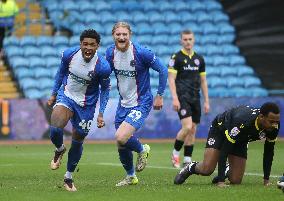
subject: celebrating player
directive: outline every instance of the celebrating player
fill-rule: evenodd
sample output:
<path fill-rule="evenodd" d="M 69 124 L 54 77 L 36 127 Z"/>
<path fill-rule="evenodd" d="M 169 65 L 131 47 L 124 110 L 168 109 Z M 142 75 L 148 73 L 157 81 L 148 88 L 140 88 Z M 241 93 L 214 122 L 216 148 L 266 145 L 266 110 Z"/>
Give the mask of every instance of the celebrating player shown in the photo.
<path fill-rule="evenodd" d="M 225 180 L 227 174 L 230 184 L 241 184 L 244 173 L 247 157 L 248 142 L 264 139 L 265 137 L 263 160 L 263 169 L 264 175 L 263 179 L 264 185 L 269 185 L 269 179 L 274 153 L 274 146 L 280 127 L 280 111 L 278 106 L 274 103 L 266 102 L 268 103 L 263 104 L 260 109 L 246 106 L 241 106 L 230 109 L 221 114 L 217 115 L 213 121 L 208 135 L 203 162 L 193 162 L 184 167 L 176 176 L 174 182 L 176 184 L 182 184 L 192 174 L 207 176 L 212 174 L 218 162 L 218 175 L 215 182 L 220 187 L 226 187 Z M 226 175 L 226 162 L 228 158 L 229 167 Z"/>
<path fill-rule="evenodd" d="M 73 127 L 71 147 L 68 154 L 67 171 L 64 177 L 64 186 L 67 191 L 76 191 L 72 177 L 72 173 L 75 169 L 81 157 L 83 149 L 83 140 L 88 135 L 92 120 L 94 116 L 97 101 L 100 95 L 100 107 L 97 119 L 97 126 L 100 128 L 104 126 L 103 114 L 109 97 L 109 89 L 110 81 L 109 77 L 111 72 L 110 66 L 103 56 L 99 55 L 97 52 L 100 42 L 100 35 L 94 30 L 90 29 L 82 32 L 80 39 L 80 47 L 73 47 L 66 50 L 62 53 L 61 65 L 57 73 L 52 95 L 48 101 L 49 106 L 55 104 L 51 117 L 50 136 L 51 141 L 56 146 L 55 154 L 51 162 L 51 169 L 55 170 L 59 168 L 63 154 L 65 153 L 66 149 L 63 143 L 63 129 L 70 119 Z"/>
<path fill-rule="evenodd" d="M 143 124 L 149 113 L 152 107 L 156 110 L 162 109 L 163 103 L 163 94 L 166 86 L 167 78 L 167 70 L 166 66 L 162 65 L 159 59 L 149 50 L 137 44 L 130 41 L 131 34 L 132 34 L 130 26 L 125 22 L 118 22 L 113 26 L 112 33 L 115 44 L 111 45 L 106 52 L 106 57 L 109 62 L 111 67 L 115 73 L 117 80 L 117 86 L 120 96 L 115 119 L 115 123 L 116 131 L 115 135 L 117 143 L 120 160 L 127 174 L 126 178 L 116 184 L 116 186 L 133 185 L 138 183 L 138 179 L 135 173 L 133 162 L 133 151 L 138 153 L 137 163 L 135 168 L 138 173 L 145 168 L 150 149 L 150 146 L 146 144 L 142 145 L 136 136 L 133 135 L 135 131 L 139 129 Z M 159 72 L 159 87 L 153 103 L 153 96 L 151 92 L 150 82 L 149 67 Z"/>

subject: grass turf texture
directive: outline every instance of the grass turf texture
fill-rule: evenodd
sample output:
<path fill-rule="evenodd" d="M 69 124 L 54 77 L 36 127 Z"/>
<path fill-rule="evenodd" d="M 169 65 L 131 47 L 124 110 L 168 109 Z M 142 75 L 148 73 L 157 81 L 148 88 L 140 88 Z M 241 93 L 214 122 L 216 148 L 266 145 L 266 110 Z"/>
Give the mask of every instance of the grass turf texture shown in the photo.
<path fill-rule="evenodd" d="M 272 185 L 268 187 L 263 187 L 262 172 L 262 164 L 263 142 L 255 142 L 250 144 L 246 171 L 247 175 L 243 178 L 243 185 L 233 186 L 223 189 L 211 185 L 211 179 L 217 174 L 215 173 L 209 177 L 191 176 L 183 185 L 177 186 L 173 184 L 173 180 L 178 170 L 171 167 L 170 158 L 171 152 L 173 147 L 172 143 L 150 143 L 151 147 L 151 152 L 148 167 L 142 172 L 137 174 L 139 181 L 138 185 L 134 186 L 120 187 L 115 187 L 116 183 L 126 175 L 118 159 L 118 155 L 115 144 L 85 144 L 82 158 L 73 176 L 78 192 L 67 192 L 63 187 L 63 176 L 66 170 L 67 152 L 64 156 L 64 160 L 60 169 L 54 171 L 50 170 L 49 164 L 52 157 L 54 149 L 52 145 L 1 145 L 0 150 L 0 200 L 7 201 L 29 201 L 84 200 L 141 200 L 145 201 L 150 200 L 161 200 L 165 201 L 182 200 L 247 200 L 251 201 L 256 200 L 282 200 L 284 195 L 276 186 L 276 182 L 279 176 L 283 175 L 284 167 L 283 157 L 284 147 L 284 141 L 276 143 L 275 155 L 271 175 L 271 179 Z M 199 143 L 195 144 L 194 155 L 194 160 L 200 161 L 203 157 L 204 147 L 205 143 Z M 136 159 L 136 152 L 133 157 Z"/>

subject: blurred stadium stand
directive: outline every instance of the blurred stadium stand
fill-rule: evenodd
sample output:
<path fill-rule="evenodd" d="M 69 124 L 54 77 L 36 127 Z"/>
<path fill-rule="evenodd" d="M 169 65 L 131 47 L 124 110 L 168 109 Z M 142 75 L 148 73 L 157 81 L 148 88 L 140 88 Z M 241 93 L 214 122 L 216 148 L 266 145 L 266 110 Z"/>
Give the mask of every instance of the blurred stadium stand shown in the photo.
<path fill-rule="evenodd" d="M 104 54 L 106 47 L 112 43 L 111 29 L 114 23 L 120 19 L 130 23 L 134 31 L 133 40 L 152 49 L 161 58 L 163 63 L 167 64 L 171 54 L 180 49 L 179 40 L 179 33 L 186 28 L 194 31 L 196 36 L 195 50 L 204 56 L 207 67 L 207 74 L 209 89 L 209 96 L 214 97 L 267 96 L 268 92 L 255 72 L 253 68 L 248 65 L 239 48 L 235 45 L 236 31 L 220 2 L 216 0 L 201 1 L 171 0 L 160 1 L 148 0 L 143 1 L 137 0 L 126 1 L 122 0 L 99 0 L 94 3 L 90 0 L 68 0 L 58 1 L 54 0 L 38 1 L 19 0 L 21 9 L 19 16 L 23 16 L 17 22 L 13 36 L 5 38 L 4 46 L 8 62 L 24 96 L 28 98 L 47 98 L 50 94 L 56 71 L 60 63 L 60 53 L 67 47 L 79 44 L 79 35 L 85 28 L 95 28 L 101 35 L 102 39 L 99 51 Z M 158 84 L 158 73 L 150 70 L 152 90 L 156 92 Z M 118 97 L 114 76 L 112 77 L 112 88 L 110 97 Z M 31 28 L 31 24 L 41 24 L 39 30 L 35 31 Z M 168 87 L 164 97 L 171 97 Z M 51 23 L 54 29 L 49 28 Z M 31 14 L 36 12 L 41 14 Z"/>
<path fill-rule="evenodd" d="M 236 43 L 247 61 L 247 64 L 253 66 L 255 71 L 261 78 L 263 85 L 267 88 L 270 95 L 284 95 L 283 69 L 284 59 L 284 15 L 283 11 L 284 5 L 284 1 L 280 0 L 266 0 L 256 1 L 244 0 L 240 1 L 236 0 L 223 0 L 222 3 L 230 18 L 232 23 L 236 29 Z"/>

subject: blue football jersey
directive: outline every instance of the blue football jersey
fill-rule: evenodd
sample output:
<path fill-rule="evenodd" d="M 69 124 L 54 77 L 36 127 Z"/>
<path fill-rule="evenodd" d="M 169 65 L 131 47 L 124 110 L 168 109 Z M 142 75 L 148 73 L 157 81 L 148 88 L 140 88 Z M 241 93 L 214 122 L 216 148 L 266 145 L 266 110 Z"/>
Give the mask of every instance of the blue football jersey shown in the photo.
<path fill-rule="evenodd" d="M 100 95 L 106 96 L 101 98 L 101 106 L 100 111 L 104 112 L 103 111 L 106 104 L 102 102 L 102 99 L 108 99 L 108 94 L 110 82 L 109 75 L 110 77 L 111 70 L 109 65 L 105 58 L 97 53 L 93 57 L 90 62 L 87 63 L 83 58 L 82 53 L 80 47 L 73 47 L 66 50 L 62 53 L 61 65 L 57 72 L 56 77 L 55 84 L 53 90 L 53 94 L 62 93 L 69 98 L 82 107 L 88 105 L 95 105 L 101 92 L 106 91 L 108 92 Z"/>
<path fill-rule="evenodd" d="M 151 92 L 149 68 L 153 68 L 155 70 L 159 72 L 159 82 L 158 93 L 162 95 L 165 89 L 167 80 L 167 67 L 162 64 L 159 58 L 157 58 L 153 52 L 146 48 L 141 46 L 138 44 L 130 42 L 130 45 L 127 51 L 122 52 L 115 48 L 114 44 L 109 47 L 106 51 L 106 59 L 110 64 L 111 68 L 114 72 L 117 79 L 117 86 L 120 96 L 120 103 L 123 107 L 127 108 L 134 107 L 144 102 L 148 102 L 154 100 Z"/>

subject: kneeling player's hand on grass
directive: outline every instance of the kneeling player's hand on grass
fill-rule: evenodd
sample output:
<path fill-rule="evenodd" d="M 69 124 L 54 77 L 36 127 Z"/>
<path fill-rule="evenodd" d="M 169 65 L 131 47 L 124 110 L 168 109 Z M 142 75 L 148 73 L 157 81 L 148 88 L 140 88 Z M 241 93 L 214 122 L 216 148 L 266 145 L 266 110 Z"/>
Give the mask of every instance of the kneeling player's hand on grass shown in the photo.
<path fill-rule="evenodd" d="M 103 119 L 103 115 L 101 114 L 99 114 L 97 118 L 97 127 L 100 128 L 104 127 L 105 125 L 105 123 Z"/>
<path fill-rule="evenodd" d="M 229 185 L 228 185 L 224 182 L 219 182 L 218 181 L 217 186 L 221 188 L 229 187 Z"/>

